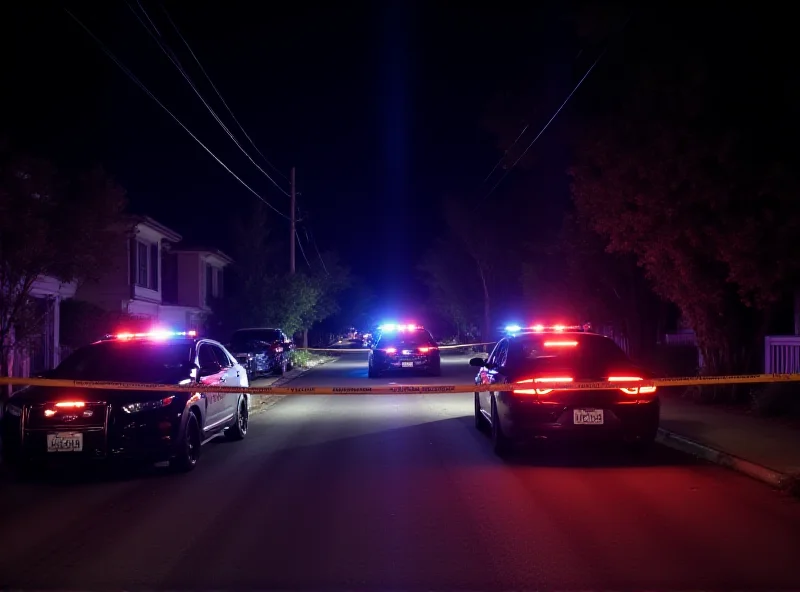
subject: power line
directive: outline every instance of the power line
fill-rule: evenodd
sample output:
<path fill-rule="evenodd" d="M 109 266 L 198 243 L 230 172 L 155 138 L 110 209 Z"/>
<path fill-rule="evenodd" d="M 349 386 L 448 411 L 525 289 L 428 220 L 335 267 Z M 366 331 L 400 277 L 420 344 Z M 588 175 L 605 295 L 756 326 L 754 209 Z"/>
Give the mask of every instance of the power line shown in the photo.
<path fill-rule="evenodd" d="M 160 34 L 153 24 L 153 29 L 152 31 L 135 11 L 131 4 L 127 3 L 128 7 L 137 19 L 158 45 L 163 52 L 181 74 L 207 109 L 229 137 L 256 168 L 270 180 L 276 188 L 289 197 L 289 193 L 278 184 L 248 153 L 206 100 L 180 62 L 177 56 Z M 140 9 L 151 24 L 153 23 L 146 11 L 137 0 Z"/>
<path fill-rule="evenodd" d="M 295 229 L 295 235 L 297 243 L 300 249 L 300 251 L 309 268 L 311 268 L 311 265 L 306 255 L 301 242 L 299 235 Z"/>
<path fill-rule="evenodd" d="M 600 60 L 608 50 L 608 46 L 602 53 L 601 53 L 570 93 L 561 105 L 540 131 L 525 149 L 522 153 L 506 171 L 505 173 L 484 197 L 484 199 L 488 198 L 505 179 L 527 153 L 533 145 L 563 109 L 574 94 L 582 84 Z"/>
<path fill-rule="evenodd" d="M 510 172 L 521 160 L 563 108 L 597 64 L 609 49 L 612 40 L 615 35 L 622 34 L 627 27 L 633 16 L 634 12 L 631 12 L 618 31 L 612 32 L 609 37 L 606 47 L 590 67 L 556 112 L 545 125 L 539 133 L 523 152 L 506 171 L 499 181 L 495 184 L 485 197 L 489 197 L 494 191 L 503 181 Z M 510 147 L 505 152 L 498 161 L 484 180 L 484 184 L 488 180 L 498 167 L 505 159 L 509 152 L 519 141 L 529 127 L 527 123 Z M 584 53 L 582 48 L 575 57 L 575 61 Z"/>
<path fill-rule="evenodd" d="M 239 128 L 250 143 L 266 163 L 269 166 L 286 180 L 288 181 L 288 177 L 267 159 L 267 158 L 256 145 L 235 116 L 233 112 L 224 99 L 221 93 L 214 84 L 211 78 L 202 65 L 199 59 L 194 52 L 188 42 L 182 34 L 162 3 L 160 7 L 171 24 L 202 72 L 209 83 Z"/>
<path fill-rule="evenodd" d="M 99 38 L 71 12 L 66 8 L 64 8 L 65 12 L 96 42 L 102 50 L 135 84 L 162 108 L 167 113 L 211 156 L 228 172 L 247 189 L 276 213 L 286 219 L 290 218 L 282 213 L 259 194 L 246 183 L 237 175 L 219 158 L 185 125 L 133 74 L 131 70 L 127 68 Z"/>

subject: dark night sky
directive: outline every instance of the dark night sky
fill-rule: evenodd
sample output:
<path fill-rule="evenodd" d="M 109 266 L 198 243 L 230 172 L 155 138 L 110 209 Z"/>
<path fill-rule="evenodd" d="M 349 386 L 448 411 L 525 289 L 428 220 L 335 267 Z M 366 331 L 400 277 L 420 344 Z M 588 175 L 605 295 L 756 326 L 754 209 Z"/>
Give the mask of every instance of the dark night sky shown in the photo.
<path fill-rule="evenodd" d="M 548 5 L 527 14 L 522 6 L 399 2 L 338 4 L 325 3 L 169 2 L 165 5 L 238 118 L 263 153 L 283 172 L 296 164 L 301 200 L 321 249 L 334 249 L 382 294 L 417 294 L 414 265 L 441 225 L 437 203 L 444 192 L 481 192 L 483 178 L 497 159 L 496 140 L 479 125 L 492 95 L 535 74 L 545 95 L 562 98 L 574 83 L 571 64 L 575 49 L 568 32 Z M 225 212 L 247 208 L 255 198 L 206 154 L 178 125 L 124 75 L 57 3 L 31 2 L 6 3 L 1 21 L 4 83 L 1 129 L 18 141 L 63 164 L 102 162 L 128 190 L 132 206 L 175 228 L 188 239 L 228 248 Z M 234 146 L 123 2 L 71 2 L 66 5 L 219 157 L 281 211 L 288 212 L 288 199 L 269 184 Z M 158 2 L 142 3 L 203 92 L 234 132 L 239 132 L 165 19 Z M 556 171 L 541 183 L 563 183 L 563 171 Z M 288 234 L 288 223 L 274 219 L 274 232 Z"/>

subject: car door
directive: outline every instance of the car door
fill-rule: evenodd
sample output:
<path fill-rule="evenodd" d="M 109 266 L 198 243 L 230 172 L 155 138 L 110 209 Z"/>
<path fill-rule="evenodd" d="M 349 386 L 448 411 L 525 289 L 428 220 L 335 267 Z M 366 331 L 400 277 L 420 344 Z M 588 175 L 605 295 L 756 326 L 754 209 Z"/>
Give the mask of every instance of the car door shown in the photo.
<path fill-rule="evenodd" d="M 204 386 L 212 388 L 224 384 L 223 376 L 227 375 L 227 370 L 222 367 L 212 345 L 207 342 L 202 342 L 198 348 L 198 360 L 200 383 Z M 213 430 L 223 422 L 226 410 L 226 402 L 220 392 L 212 390 L 201 394 L 205 401 L 206 419 L 205 430 Z"/>
<path fill-rule="evenodd" d="M 237 370 L 232 359 L 222 348 L 215 344 L 211 344 L 210 346 L 218 360 L 223 371 L 220 380 L 221 386 L 240 386 L 240 374 Z M 232 417 L 235 412 L 237 402 L 239 397 L 239 393 L 222 393 L 221 395 L 224 405 L 223 420 Z"/>
<path fill-rule="evenodd" d="M 481 368 L 481 383 L 490 386 L 503 380 L 499 370 L 504 366 L 508 350 L 508 339 L 502 339 L 496 346 L 487 361 L 487 365 Z M 491 399 L 493 395 L 492 391 L 481 392 L 481 408 L 488 410 L 491 408 Z"/>

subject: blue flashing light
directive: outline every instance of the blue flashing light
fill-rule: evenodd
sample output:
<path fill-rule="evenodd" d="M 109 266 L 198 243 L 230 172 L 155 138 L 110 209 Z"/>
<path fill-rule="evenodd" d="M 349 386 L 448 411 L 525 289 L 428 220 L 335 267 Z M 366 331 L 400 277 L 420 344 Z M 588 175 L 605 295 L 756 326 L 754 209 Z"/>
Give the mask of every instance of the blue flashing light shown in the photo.
<path fill-rule="evenodd" d="M 518 325 L 509 325 L 505 327 L 506 332 L 515 333 L 522 331 L 522 327 Z"/>
<path fill-rule="evenodd" d="M 188 331 L 180 332 L 164 330 L 153 330 L 153 331 L 137 333 L 121 333 L 113 335 L 114 338 L 118 340 L 145 339 L 150 339 L 161 340 L 176 337 L 194 337 L 197 335 L 196 331 Z"/>

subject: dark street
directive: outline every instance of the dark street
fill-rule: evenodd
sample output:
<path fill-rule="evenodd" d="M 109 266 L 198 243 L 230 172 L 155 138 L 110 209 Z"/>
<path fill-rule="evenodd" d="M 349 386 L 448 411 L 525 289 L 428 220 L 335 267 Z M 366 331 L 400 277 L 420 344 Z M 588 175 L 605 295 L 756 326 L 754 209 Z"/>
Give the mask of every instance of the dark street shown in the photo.
<path fill-rule="evenodd" d="M 583 589 L 771 589 L 800 587 L 800 573 L 796 568 L 800 504 L 750 479 L 663 448 L 640 460 L 614 449 L 536 448 L 505 462 L 493 456 L 486 438 L 472 427 L 472 395 L 289 397 L 252 418 L 249 436 L 241 444 L 220 442 L 206 445 L 198 470 L 180 477 L 159 468 L 125 479 L 102 477 L 65 481 L 53 475 L 43 482 L 19 483 L 4 472 L 0 488 L 1 522 L 0 587 L 79 589 L 123 588 L 178 589 L 499 589 L 524 588 Z M 299 386 L 367 381 L 363 354 L 353 354 L 305 374 L 293 383 Z M 464 358 L 445 358 L 441 382 L 470 379 Z"/>

